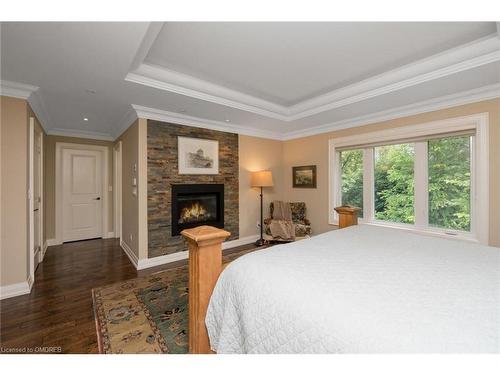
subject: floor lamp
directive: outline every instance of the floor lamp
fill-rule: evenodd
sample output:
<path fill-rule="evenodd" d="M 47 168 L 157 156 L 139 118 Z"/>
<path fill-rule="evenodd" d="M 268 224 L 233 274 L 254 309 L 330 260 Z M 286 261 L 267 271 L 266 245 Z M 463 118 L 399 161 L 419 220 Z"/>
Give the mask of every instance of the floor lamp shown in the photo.
<path fill-rule="evenodd" d="M 270 171 L 259 171 L 257 172 L 252 172 L 251 177 L 251 186 L 260 188 L 260 237 L 255 243 L 256 246 L 260 246 L 264 245 L 263 232 L 263 187 L 272 187 L 273 183 L 272 172 Z"/>

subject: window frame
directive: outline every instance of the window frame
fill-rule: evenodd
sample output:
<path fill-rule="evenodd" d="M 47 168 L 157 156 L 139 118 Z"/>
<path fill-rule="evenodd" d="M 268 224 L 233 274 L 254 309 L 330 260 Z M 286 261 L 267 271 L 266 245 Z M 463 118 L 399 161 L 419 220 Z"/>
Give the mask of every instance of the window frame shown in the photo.
<path fill-rule="evenodd" d="M 389 227 L 438 236 L 472 241 L 487 245 L 489 236 L 489 113 L 479 113 L 472 115 L 459 117 L 383 130 L 363 133 L 358 135 L 329 139 L 329 225 L 338 225 L 338 215 L 333 208 L 340 205 L 341 199 L 341 190 L 340 151 L 355 148 L 363 150 L 363 201 L 364 217 L 359 219 L 360 223 L 364 224 Z M 471 198 L 470 207 L 471 223 L 470 232 L 434 227 L 428 225 L 428 154 L 426 137 L 440 136 L 445 137 L 456 135 L 461 132 L 472 132 L 471 151 L 471 181 L 470 194 Z M 415 143 L 415 194 L 414 198 L 415 212 L 415 224 L 396 223 L 374 219 L 374 146 L 382 145 L 389 143 Z"/>

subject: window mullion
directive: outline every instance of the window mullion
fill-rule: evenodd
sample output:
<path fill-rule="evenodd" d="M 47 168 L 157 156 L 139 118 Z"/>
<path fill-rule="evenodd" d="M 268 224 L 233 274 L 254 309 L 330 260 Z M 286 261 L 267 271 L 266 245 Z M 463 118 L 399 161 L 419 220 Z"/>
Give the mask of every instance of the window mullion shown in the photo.
<path fill-rule="evenodd" d="M 374 152 L 373 148 L 364 148 L 363 151 L 363 218 L 367 221 L 372 221 L 374 218 Z"/>
<path fill-rule="evenodd" d="M 429 208 L 428 199 L 428 142 L 415 142 L 415 148 L 414 181 L 414 200 L 415 224 L 417 227 L 424 228 L 428 227 L 428 206 Z"/>
<path fill-rule="evenodd" d="M 476 176 L 477 167 L 476 162 L 476 152 L 475 148 L 476 142 L 476 136 L 471 136 L 470 141 L 470 193 L 469 197 L 470 201 L 470 210 L 469 208 L 470 216 L 470 232 L 477 236 L 477 221 L 478 216 L 476 211 L 477 209 L 477 202 L 478 200 L 476 194 L 478 190 L 476 184 L 477 183 Z"/>

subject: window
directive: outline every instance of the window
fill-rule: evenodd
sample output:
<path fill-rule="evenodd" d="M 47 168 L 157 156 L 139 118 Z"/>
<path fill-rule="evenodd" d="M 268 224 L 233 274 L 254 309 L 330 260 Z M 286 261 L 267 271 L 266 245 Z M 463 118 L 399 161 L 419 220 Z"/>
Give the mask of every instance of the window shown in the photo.
<path fill-rule="evenodd" d="M 375 156 L 374 171 L 374 198 L 375 218 L 379 220 L 383 220 L 400 223 L 414 223 L 414 144 L 397 144 L 395 145 L 390 145 L 374 147 Z"/>
<path fill-rule="evenodd" d="M 430 140 L 428 144 L 428 163 L 429 179 L 428 183 L 429 203 L 429 224 L 436 227 L 466 231 L 470 231 L 470 199 L 471 177 L 470 169 L 471 153 L 471 136 L 465 137 L 454 137 Z"/>
<path fill-rule="evenodd" d="M 488 118 L 485 113 L 466 117 L 335 139 L 330 141 L 331 180 L 330 209 L 330 224 L 336 224 L 338 218 L 333 208 L 344 203 L 363 208 L 360 222 L 368 224 L 399 227 L 404 229 L 478 241 L 487 244 L 488 240 L 488 200 L 489 196 L 488 183 L 489 164 L 488 155 Z"/>
<path fill-rule="evenodd" d="M 363 150 L 351 150 L 349 151 L 344 151 L 340 153 L 341 173 L 341 204 L 350 204 L 358 207 L 363 208 Z M 358 217 L 363 218 L 363 211 L 359 211 Z"/>

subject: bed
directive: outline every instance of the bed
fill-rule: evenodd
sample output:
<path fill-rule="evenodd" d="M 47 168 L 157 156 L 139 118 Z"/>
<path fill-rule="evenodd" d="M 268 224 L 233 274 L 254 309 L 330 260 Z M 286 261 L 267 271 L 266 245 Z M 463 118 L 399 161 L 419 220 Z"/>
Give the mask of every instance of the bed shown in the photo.
<path fill-rule="evenodd" d="M 245 255 L 233 262 L 220 274 L 209 302 L 205 321 L 212 351 L 220 353 L 500 353 L 500 249 L 457 240 L 418 235 L 399 230 L 366 225 L 361 225 L 326 233 L 303 241 L 276 246 Z"/>

